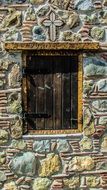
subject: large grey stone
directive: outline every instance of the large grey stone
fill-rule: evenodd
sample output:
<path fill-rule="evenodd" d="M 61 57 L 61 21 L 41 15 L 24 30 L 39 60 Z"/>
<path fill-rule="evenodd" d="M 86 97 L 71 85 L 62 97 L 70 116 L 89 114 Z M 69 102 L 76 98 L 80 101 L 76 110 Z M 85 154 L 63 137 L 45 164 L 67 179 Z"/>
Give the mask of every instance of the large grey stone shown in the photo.
<path fill-rule="evenodd" d="M 103 79 L 99 81 L 96 83 L 96 84 L 98 88 L 98 91 L 101 92 L 107 92 L 107 79 Z"/>
<path fill-rule="evenodd" d="M 48 140 L 42 140 L 40 141 L 35 141 L 33 145 L 33 150 L 36 152 L 49 152 L 50 150 L 50 141 Z"/>
<path fill-rule="evenodd" d="M 107 111 L 107 100 L 106 99 L 104 100 L 96 100 L 92 102 L 92 105 L 95 111 L 100 112 Z"/>
<path fill-rule="evenodd" d="M 60 152 L 66 152 L 70 150 L 70 147 L 67 140 L 57 140 L 57 150 Z"/>
<path fill-rule="evenodd" d="M 36 169 L 36 159 L 34 154 L 30 152 L 26 152 L 24 153 L 20 153 L 14 158 L 13 159 L 10 163 L 10 168 L 14 173 L 18 175 L 31 176 L 35 175 Z"/>
<path fill-rule="evenodd" d="M 90 10 L 91 10 L 93 6 L 92 1 L 93 0 L 75 0 L 74 3 L 75 8 L 79 10 L 85 10 L 83 11 Z"/>
<path fill-rule="evenodd" d="M 107 75 L 107 63 L 100 59 L 102 58 L 98 57 L 100 58 L 92 57 L 86 57 L 88 58 L 84 58 L 84 75 L 87 76 L 100 76 Z"/>

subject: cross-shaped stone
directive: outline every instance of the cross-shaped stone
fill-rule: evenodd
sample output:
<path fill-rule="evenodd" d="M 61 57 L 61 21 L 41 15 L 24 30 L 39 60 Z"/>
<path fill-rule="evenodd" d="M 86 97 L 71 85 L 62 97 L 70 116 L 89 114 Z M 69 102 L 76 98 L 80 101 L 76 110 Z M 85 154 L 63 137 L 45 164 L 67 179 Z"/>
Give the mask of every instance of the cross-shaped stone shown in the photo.
<path fill-rule="evenodd" d="M 55 12 L 51 11 L 49 15 L 49 19 L 44 20 L 43 23 L 43 24 L 45 27 L 49 27 L 49 36 L 51 41 L 55 41 L 57 37 L 57 27 L 59 27 L 63 25 L 63 21 L 60 20 L 56 18 L 56 16 Z"/>

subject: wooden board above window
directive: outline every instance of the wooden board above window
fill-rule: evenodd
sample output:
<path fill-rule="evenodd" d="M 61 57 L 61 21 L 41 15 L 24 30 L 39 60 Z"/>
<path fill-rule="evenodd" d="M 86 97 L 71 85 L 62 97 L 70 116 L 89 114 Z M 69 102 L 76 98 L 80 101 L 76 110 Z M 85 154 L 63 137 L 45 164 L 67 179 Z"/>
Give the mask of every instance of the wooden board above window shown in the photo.
<path fill-rule="evenodd" d="M 68 50 L 68 51 L 63 50 L 59 51 L 50 51 L 29 51 L 24 54 L 23 71 L 24 74 L 23 79 L 23 110 L 26 114 L 25 120 L 27 121 L 28 133 L 31 134 L 66 134 L 78 132 L 82 132 L 82 55 L 78 54 L 75 54 Z"/>

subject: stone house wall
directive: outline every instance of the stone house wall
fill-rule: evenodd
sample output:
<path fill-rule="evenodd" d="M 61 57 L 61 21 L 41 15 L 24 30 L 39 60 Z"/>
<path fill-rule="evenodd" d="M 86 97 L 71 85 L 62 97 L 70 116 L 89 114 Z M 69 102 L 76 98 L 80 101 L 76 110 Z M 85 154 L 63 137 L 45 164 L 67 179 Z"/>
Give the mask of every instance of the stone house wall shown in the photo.
<path fill-rule="evenodd" d="M 97 41 L 103 44 L 103 43 L 107 41 L 107 0 L 34 0 L 2 0 L 0 7 L 0 92 L 0 189 L 3 190 L 84 190 L 100 190 L 107 189 L 107 135 L 106 131 L 107 123 L 107 61 L 106 44 L 103 46 L 104 52 L 88 53 L 84 53 L 83 66 L 84 73 L 83 80 L 83 131 L 81 134 L 59 135 L 48 136 L 46 135 L 39 136 L 24 135 L 21 115 L 22 111 L 21 102 L 21 92 L 22 70 L 21 70 L 23 63 L 20 51 L 11 52 L 7 52 L 4 47 L 4 42 L 8 41 L 35 42 L 57 41 L 84 42 L 93 42 Z"/>

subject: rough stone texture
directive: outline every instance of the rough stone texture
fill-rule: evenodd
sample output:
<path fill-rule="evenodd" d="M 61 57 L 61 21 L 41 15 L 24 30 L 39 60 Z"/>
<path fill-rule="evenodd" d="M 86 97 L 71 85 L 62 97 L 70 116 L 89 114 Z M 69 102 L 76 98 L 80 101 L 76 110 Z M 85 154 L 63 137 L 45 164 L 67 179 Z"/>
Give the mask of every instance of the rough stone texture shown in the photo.
<path fill-rule="evenodd" d="M 95 39 L 96 40 L 100 40 L 104 38 L 104 32 L 105 32 L 103 28 L 95 27 L 94 26 L 91 30 L 91 37 Z"/>
<path fill-rule="evenodd" d="M 66 152 L 70 151 L 70 147 L 68 141 L 66 140 L 58 140 L 57 143 L 57 148 L 58 152 Z"/>
<path fill-rule="evenodd" d="M 26 153 L 20 153 L 14 158 L 13 159 L 10 164 L 10 167 L 12 171 L 19 175 L 31 176 L 35 175 L 36 169 L 36 162 L 35 155 L 33 153 L 29 152 L 24 152 Z"/>
<path fill-rule="evenodd" d="M 81 40 L 81 35 L 77 33 L 73 33 L 72 31 L 63 31 L 65 32 L 60 32 L 59 40 L 60 39 L 62 41 L 67 41 L 76 42 L 80 42 Z"/>
<path fill-rule="evenodd" d="M 107 136 L 104 136 L 101 144 L 101 151 L 107 151 Z"/>
<path fill-rule="evenodd" d="M 80 184 L 79 177 L 73 177 L 70 179 L 64 179 L 63 182 L 64 180 L 64 185 L 65 187 L 70 189 L 74 189 L 78 188 Z"/>
<path fill-rule="evenodd" d="M 17 140 L 13 139 L 15 140 L 12 140 L 12 142 L 11 146 L 14 148 L 16 148 L 20 150 L 25 150 L 27 145 L 26 145 L 25 141 L 21 139 Z"/>
<path fill-rule="evenodd" d="M 97 187 L 98 186 L 100 182 L 100 178 L 93 176 L 88 176 L 90 177 L 86 177 L 86 182 L 89 187 Z"/>
<path fill-rule="evenodd" d="M 107 80 L 105 79 L 101 79 L 103 80 L 99 80 L 97 83 L 98 91 L 101 92 L 107 92 Z"/>
<path fill-rule="evenodd" d="M 7 143 L 9 138 L 9 135 L 7 131 L 5 130 L 1 130 L 0 128 L 0 145 L 3 144 Z"/>
<path fill-rule="evenodd" d="M 4 184 L 4 188 L 2 189 L 9 190 L 18 190 L 18 189 L 14 182 L 11 182 Z"/>
<path fill-rule="evenodd" d="M 48 154 L 46 159 L 42 160 L 40 164 L 39 171 L 39 176 L 44 177 L 49 176 L 53 174 L 54 174 L 59 171 L 61 167 L 61 163 L 58 155 L 53 153 L 49 154 Z"/>
<path fill-rule="evenodd" d="M 4 152 L 0 152 L 0 166 L 6 162 L 6 153 Z"/>
<path fill-rule="evenodd" d="M 4 172 L 0 171 L 0 182 L 2 182 L 6 181 L 6 176 Z"/>
<path fill-rule="evenodd" d="M 87 96 L 88 96 L 93 92 L 94 88 L 94 81 L 92 80 L 88 80 L 90 81 L 84 81 L 83 85 L 84 95 Z"/>
<path fill-rule="evenodd" d="M 40 26 L 35 26 L 33 29 L 33 37 L 35 41 L 45 41 L 46 40 L 46 36 L 42 27 Z"/>
<path fill-rule="evenodd" d="M 21 99 L 22 72 L 23 62 L 21 57 L 22 55 L 20 51 L 10 52 L 5 51 L 4 46 L 4 41 L 31 42 L 60 42 L 64 41 L 69 42 L 94 42 L 107 43 L 107 0 L 74 0 L 76 1 L 68 0 L 1 0 L 0 3 L 0 189 L 5 190 L 57 190 L 66 190 L 70 189 L 81 190 L 100 190 L 107 189 L 107 114 L 107 78 L 107 45 L 104 46 L 104 52 L 89 52 L 83 53 L 83 71 L 84 69 L 83 78 L 83 132 L 80 134 L 72 134 L 69 136 L 63 136 L 52 138 L 48 135 L 44 137 L 24 137 L 24 141 L 22 135 L 28 131 L 22 126 L 22 97 Z M 12 168 L 10 169 L 9 164 Z"/>
<path fill-rule="evenodd" d="M 58 13 L 60 17 L 63 21 L 70 29 L 74 27 L 79 24 L 79 16 L 76 12 L 72 11 L 59 11 Z"/>
<path fill-rule="evenodd" d="M 33 150 L 36 152 L 41 152 L 39 153 L 45 152 L 49 152 L 50 150 L 50 141 L 48 140 L 45 140 L 41 141 L 35 141 L 33 145 Z"/>
<path fill-rule="evenodd" d="M 91 138 L 86 137 L 82 137 L 84 138 L 80 141 L 80 146 L 82 151 L 87 150 L 91 150 L 92 148 L 92 142 Z"/>
<path fill-rule="evenodd" d="M 51 180 L 50 180 L 47 178 L 36 178 L 34 181 L 33 186 L 33 190 L 48 190 L 50 185 L 51 185 Z"/>
<path fill-rule="evenodd" d="M 17 139 L 21 138 L 23 133 L 22 128 L 22 120 L 19 118 L 15 118 L 11 123 L 11 137 L 15 139 Z"/>
<path fill-rule="evenodd" d="M 79 10 L 85 10 L 83 11 L 89 10 L 93 7 L 92 0 L 76 0 L 75 3 L 75 8 Z"/>
<path fill-rule="evenodd" d="M 90 109 L 89 108 L 85 108 L 84 111 L 83 119 L 84 133 L 85 136 L 89 136 L 93 134 L 94 134 L 95 130 L 94 122 L 92 113 Z"/>
<path fill-rule="evenodd" d="M 99 59 L 95 58 L 86 58 L 84 61 L 85 65 L 84 63 L 84 75 L 87 76 L 87 77 L 96 75 L 97 76 L 102 75 L 106 75 L 107 71 L 107 63 Z"/>
<path fill-rule="evenodd" d="M 90 156 L 87 156 L 83 157 L 74 157 L 69 163 L 68 168 L 69 166 L 68 170 L 71 171 L 77 171 L 92 170 L 93 169 L 95 165 L 94 166 L 94 161 Z"/>

